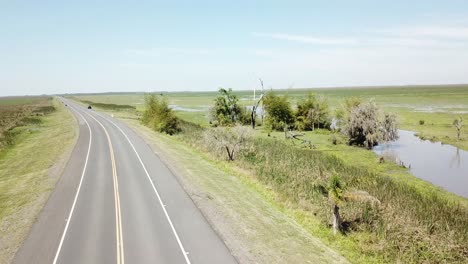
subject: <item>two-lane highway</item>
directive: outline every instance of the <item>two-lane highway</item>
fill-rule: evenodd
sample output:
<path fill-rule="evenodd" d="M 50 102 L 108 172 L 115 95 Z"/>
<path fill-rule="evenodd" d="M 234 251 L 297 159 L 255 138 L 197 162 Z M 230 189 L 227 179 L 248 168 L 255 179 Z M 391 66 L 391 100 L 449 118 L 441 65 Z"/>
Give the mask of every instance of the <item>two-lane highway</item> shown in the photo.
<path fill-rule="evenodd" d="M 146 143 L 135 133 L 125 125 L 110 117 L 82 107 L 77 104 L 64 99 L 80 125 L 80 137 L 62 176 L 28 238 L 16 256 L 14 263 L 174 263 L 236 263 L 235 259 L 187 194 L 172 173 Z"/>

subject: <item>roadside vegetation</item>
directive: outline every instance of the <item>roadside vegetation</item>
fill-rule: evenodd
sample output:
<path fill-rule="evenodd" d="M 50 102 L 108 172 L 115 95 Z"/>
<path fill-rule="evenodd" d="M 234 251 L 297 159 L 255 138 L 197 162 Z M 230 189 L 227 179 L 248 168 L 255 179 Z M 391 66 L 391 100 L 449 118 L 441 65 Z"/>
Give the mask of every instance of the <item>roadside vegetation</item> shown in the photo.
<path fill-rule="evenodd" d="M 246 108 L 241 100 L 232 100 L 234 91 L 225 90 L 212 97 L 212 109 L 227 109 L 210 116 L 211 126 L 196 124 L 180 119 L 180 132 L 173 136 L 175 140 L 202 153 L 214 161 L 228 161 L 229 168 L 245 172 L 275 194 L 275 200 L 286 213 L 292 217 L 313 235 L 337 250 L 353 263 L 386 263 L 390 262 L 413 263 L 463 263 L 468 257 L 468 200 L 442 190 L 409 174 L 405 168 L 378 158 L 374 153 L 366 149 L 382 142 L 396 139 L 398 123 L 408 125 L 409 120 L 414 120 L 414 126 L 427 126 L 431 118 L 401 116 L 398 108 L 390 107 L 380 108 L 376 102 L 354 96 L 351 91 L 338 101 L 334 98 L 310 94 L 299 99 L 294 96 L 278 94 L 270 91 L 264 94 L 262 104 L 265 116 L 255 116 L 257 127 L 252 130 L 249 122 L 242 122 L 239 112 L 229 110 Z M 446 117 L 447 131 L 453 134 L 452 139 L 457 137 L 456 125 L 452 118 Z M 387 113 L 383 110 L 396 110 L 396 115 Z M 464 141 L 462 132 L 460 142 Z"/>
<path fill-rule="evenodd" d="M 180 122 L 173 112 L 168 106 L 166 99 L 162 97 L 159 97 L 153 94 L 148 94 L 145 98 L 145 102 L 146 108 L 143 114 L 142 121 L 143 123 L 156 131 L 166 133 L 170 135 L 180 132 Z"/>
<path fill-rule="evenodd" d="M 77 134 L 75 130 L 76 125 L 73 117 L 59 101 L 48 97 L 24 97 L 20 98 L 0 98 L 0 128 L 1 132 L 0 139 L 1 144 L 0 151 L 0 263 L 10 263 L 14 255 L 27 235 L 31 226 L 45 203 L 50 192 L 53 188 L 67 160 L 64 155 L 72 146 Z"/>
<path fill-rule="evenodd" d="M 237 123 L 244 124 L 248 124 L 250 121 L 250 116 L 244 108 L 239 104 L 239 100 L 237 96 L 233 94 L 232 89 L 227 90 L 220 87 L 219 91 L 220 95 L 214 100 L 214 104 L 210 111 L 211 119 L 210 124 L 213 126 L 226 126 L 233 125 Z"/>
<path fill-rule="evenodd" d="M 87 100 L 78 100 L 81 102 L 90 106 L 100 108 L 106 110 L 136 110 L 136 107 L 129 105 L 124 105 L 108 103 L 104 103 L 94 102 Z"/>
<path fill-rule="evenodd" d="M 277 95 L 288 95 L 292 106 L 296 106 L 299 102 L 307 97 L 310 92 L 315 93 L 317 97 L 322 96 L 326 99 L 331 114 L 336 116 L 335 111 L 343 107 L 346 98 L 354 98 L 360 100 L 372 100 L 384 110 L 398 115 L 399 128 L 417 132 L 419 137 L 433 141 L 440 141 L 446 144 L 450 144 L 468 151 L 468 127 L 465 123 L 462 129 L 460 141 L 457 137 L 457 133 L 452 124 L 454 119 L 460 117 L 468 121 L 468 85 L 437 85 L 435 86 L 413 86 L 346 88 L 312 89 L 274 89 Z M 174 105 L 195 111 L 185 111 L 175 110 L 176 115 L 182 119 L 190 122 L 194 122 L 208 128 L 211 117 L 208 110 L 213 106 L 213 100 L 220 94 L 217 92 L 172 92 L 163 94 L 167 97 L 169 105 Z M 144 93 L 111 93 L 95 95 L 74 95 L 76 99 L 95 102 L 134 106 L 139 111 L 144 111 Z M 253 100 L 251 90 L 233 91 L 238 98 L 240 106 L 245 107 L 255 105 L 259 97 Z M 261 113 L 257 120 L 262 120 Z M 421 120 L 425 123 L 420 125 Z"/>
<path fill-rule="evenodd" d="M 401 178 L 391 176 L 386 173 L 379 173 L 345 162 L 338 157 L 325 152 L 305 149 L 300 145 L 288 144 L 288 138 L 252 136 L 241 140 L 235 137 L 217 148 L 213 148 L 212 141 L 218 141 L 219 136 L 210 136 L 210 129 L 198 132 L 205 137 L 195 135 L 193 126 L 185 134 L 188 138 L 181 138 L 220 159 L 227 159 L 224 150 L 229 145 L 240 144 L 236 166 L 250 170 L 257 179 L 274 189 L 282 198 L 284 202 L 311 212 L 321 223 L 324 227 L 333 226 L 334 232 L 340 231 L 343 235 L 336 239 L 346 241 L 361 254 L 373 256 L 380 262 L 461 262 L 466 259 L 468 222 L 466 202 L 455 202 L 430 184 L 422 184 L 414 185 Z M 380 113 L 376 105 L 371 102 L 348 103 L 346 115 L 347 117 L 342 134 L 338 133 L 334 136 L 344 138 L 343 142 L 367 147 L 371 147 L 380 142 L 397 139 L 395 116 Z M 292 111 L 286 97 L 274 97 L 266 108 L 266 121 L 275 124 L 265 129 L 291 129 L 294 123 Z M 225 128 L 226 134 L 232 133 L 232 128 Z M 418 186 L 430 187 L 423 191 Z M 344 255 L 352 260 L 354 255 Z M 379 160 L 375 157 L 376 167 Z M 232 161 L 232 157 L 228 155 L 228 159 Z M 334 216 L 332 222 L 330 215 Z M 252 130 L 250 134 L 255 135 Z"/>
<path fill-rule="evenodd" d="M 12 99 L 0 99 L 0 150 L 1 150 L 14 145 L 17 138 L 24 130 L 23 128 L 31 124 L 39 124 L 43 121 L 39 118 L 56 110 L 51 104 L 52 98 L 30 98 L 24 99 L 20 98 Z"/>

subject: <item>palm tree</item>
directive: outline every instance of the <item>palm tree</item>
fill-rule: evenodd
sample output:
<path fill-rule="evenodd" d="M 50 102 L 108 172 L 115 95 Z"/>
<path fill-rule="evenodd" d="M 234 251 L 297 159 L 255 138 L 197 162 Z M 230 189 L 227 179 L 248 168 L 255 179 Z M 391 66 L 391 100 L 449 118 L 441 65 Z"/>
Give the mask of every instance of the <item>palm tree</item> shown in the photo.
<path fill-rule="evenodd" d="M 339 176 L 335 173 L 330 179 L 328 195 L 329 198 L 332 203 L 332 217 L 333 231 L 335 236 L 337 232 L 341 230 L 341 219 L 339 211 L 339 205 L 340 205 L 344 202 L 343 191 L 344 187 Z"/>
<path fill-rule="evenodd" d="M 357 202 L 369 202 L 373 205 L 380 205 L 380 201 L 376 198 L 372 196 L 368 193 L 364 191 L 347 191 L 339 175 L 335 173 L 330 179 L 328 189 L 328 197 L 332 205 L 332 219 L 333 231 L 334 235 L 341 231 L 341 224 L 342 222 L 339 210 L 340 210 L 340 205 L 346 202 L 356 201 Z"/>

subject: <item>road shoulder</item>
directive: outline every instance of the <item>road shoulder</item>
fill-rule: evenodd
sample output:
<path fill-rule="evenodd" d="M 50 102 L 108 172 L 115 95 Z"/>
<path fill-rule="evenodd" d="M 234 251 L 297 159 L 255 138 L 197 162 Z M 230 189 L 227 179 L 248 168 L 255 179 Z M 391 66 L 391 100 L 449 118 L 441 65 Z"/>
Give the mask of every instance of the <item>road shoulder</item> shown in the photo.
<path fill-rule="evenodd" d="M 46 235 L 56 230 L 63 229 L 62 226 L 65 222 L 65 218 L 61 218 L 54 221 L 52 217 L 45 216 L 56 215 L 60 208 L 56 208 L 50 200 L 54 200 L 58 189 L 63 189 L 65 184 L 69 188 L 73 188 L 73 183 L 64 181 L 62 176 L 70 165 L 70 160 L 76 152 L 81 139 L 78 124 L 72 113 L 63 104 L 57 100 L 55 105 L 59 109 L 57 113 L 58 117 L 51 117 L 50 126 L 55 128 L 42 138 L 36 143 L 43 146 L 43 150 L 36 153 L 35 157 L 46 155 L 45 152 L 55 154 L 43 164 L 44 169 L 38 171 L 43 187 L 37 195 L 37 198 L 28 205 L 20 210 L 15 218 L 21 216 L 24 222 L 20 229 L 16 231 L 17 235 L 11 241 L 15 243 L 12 247 L 8 257 L 8 262 L 19 263 L 42 263 L 41 258 L 45 256 L 53 255 L 52 251 L 56 248 L 56 244 L 53 244 L 47 239 L 53 236 Z M 68 199 L 61 197 L 62 203 L 66 203 Z M 63 209 L 69 208 L 68 203 Z M 24 211 L 25 215 L 20 212 Z"/>

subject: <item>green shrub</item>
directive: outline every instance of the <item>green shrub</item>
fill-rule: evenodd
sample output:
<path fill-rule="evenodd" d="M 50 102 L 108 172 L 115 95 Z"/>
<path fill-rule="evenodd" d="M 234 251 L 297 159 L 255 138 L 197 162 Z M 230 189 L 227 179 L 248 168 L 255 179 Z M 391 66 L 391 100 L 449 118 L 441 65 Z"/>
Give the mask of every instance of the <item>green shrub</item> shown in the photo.
<path fill-rule="evenodd" d="M 263 105 L 266 112 L 266 117 L 265 121 L 267 129 L 282 131 L 285 127 L 292 127 L 294 124 L 294 118 L 293 113 L 289 99 L 286 95 L 280 96 L 271 91 L 267 93 L 263 100 Z"/>
<path fill-rule="evenodd" d="M 32 112 L 35 113 L 48 114 L 54 112 L 56 110 L 54 106 L 42 106 L 40 107 L 39 107 Z"/>
<path fill-rule="evenodd" d="M 340 137 L 335 133 L 331 134 L 330 135 L 330 139 L 329 137 L 330 143 L 331 141 L 333 145 L 343 144 L 342 143 L 342 141 Z"/>
<path fill-rule="evenodd" d="M 175 115 L 173 111 L 169 107 L 167 102 L 164 98 L 160 97 L 158 98 L 155 94 L 150 94 L 145 96 L 145 104 L 146 108 L 142 118 L 142 122 L 146 125 L 159 132 L 168 133 L 166 134 L 172 135 L 177 133 L 181 131 L 179 119 Z"/>
<path fill-rule="evenodd" d="M 42 120 L 36 117 L 23 117 L 25 118 L 21 119 L 21 125 L 34 124 L 41 124 L 42 122 Z"/>
<path fill-rule="evenodd" d="M 220 87 L 219 91 L 220 95 L 214 100 L 214 105 L 211 109 L 211 122 L 216 125 L 225 126 L 232 125 L 237 122 L 241 122 L 245 120 L 243 120 L 243 109 L 239 105 L 237 96 L 233 94 L 233 92 L 231 88 L 227 90 Z"/>
<path fill-rule="evenodd" d="M 419 120 L 419 125 L 424 125 L 425 123 L 425 121 L 423 120 Z"/>
<path fill-rule="evenodd" d="M 297 110 L 295 114 L 296 118 L 296 121 L 299 121 L 298 125 L 305 130 L 313 130 L 316 128 L 327 128 L 330 126 L 329 109 L 328 103 L 323 96 L 317 96 L 310 92 L 307 98 L 299 102 L 297 106 Z M 295 128 L 299 130 L 298 126 Z"/>
<path fill-rule="evenodd" d="M 1 145 L 6 146 L 12 146 L 15 142 L 15 137 L 19 134 L 18 130 L 12 129 L 4 131 L 3 130 L 2 136 L 0 139 Z"/>
<path fill-rule="evenodd" d="M 251 113 L 248 108 L 243 108 L 238 116 L 238 122 L 242 125 L 250 125 L 251 123 Z"/>

